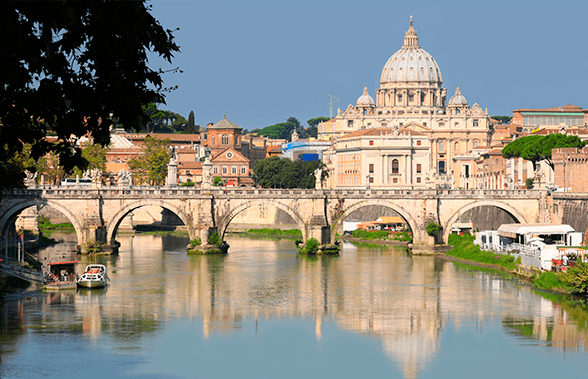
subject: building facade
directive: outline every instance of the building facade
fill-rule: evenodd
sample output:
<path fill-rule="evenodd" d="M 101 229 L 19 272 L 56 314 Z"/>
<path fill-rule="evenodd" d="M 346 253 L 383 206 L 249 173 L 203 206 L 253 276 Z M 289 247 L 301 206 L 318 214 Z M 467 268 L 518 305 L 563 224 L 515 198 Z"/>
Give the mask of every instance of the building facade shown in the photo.
<path fill-rule="evenodd" d="M 447 185 L 453 187 L 461 187 L 462 166 L 455 164 L 454 157 L 468 153 L 472 149 L 483 146 L 489 146 L 492 122 L 487 112 L 477 104 L 470 106 L 458 86 L 454 95 L 447 102 L 447 91 L 443 86 L 441 71 L 435 59 L 420 47 L 418 37 L 411 20 L 410 26 L 405 35 L 404 44 L 386 63 L 381 73 L 380 86 L 376 91 L 376 101 L 371 97 L 366 87 L 354 106 L 350 105 L 343 111 L 339 110 L 336 117 L 332 120 L 319 124 L 318 131 L 319 139 L 339 139 L 347 134 L 361 130 L 383 128 L 409 128 L 413 131 L 428 136 L 431 151 L 428 156 L 427 166 L 432 168 L 432 178 L 449 178 Z"/>

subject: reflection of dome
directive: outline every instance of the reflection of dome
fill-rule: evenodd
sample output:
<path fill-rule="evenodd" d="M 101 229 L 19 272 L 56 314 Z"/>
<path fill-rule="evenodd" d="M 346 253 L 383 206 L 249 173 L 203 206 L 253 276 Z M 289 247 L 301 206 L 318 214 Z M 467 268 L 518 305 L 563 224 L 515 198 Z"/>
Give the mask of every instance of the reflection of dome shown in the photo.
<path fill-rule="evenodd" d="M 372 97 L 370 96 L 368 92 L 367 87 L 364 87 L 363 94 L 358 99 L 356 105 L 357 107 L 374 106 L 375 106 L 375 103 Z"/>
<path fill-rule="evenodd" d="M 466 98 L 462 95 L 460 89 L 458 84 L 455 95 L 450 98 L 448 105 L 463 105 L 467 106 L 467 102 Z"/>
<path fill-rule="evenodd" d="M 405 81 L 438 82 L 442 83 L 441 73 L 439 67 L 433 57 L 419 46 L 417 34 L 412 25 L 412 19 L 409 29 L 405 35 L 404 46 L 393 55 L 389 59 L 384 67 L 381 77 L 381 84 L 394 82 Z"/>

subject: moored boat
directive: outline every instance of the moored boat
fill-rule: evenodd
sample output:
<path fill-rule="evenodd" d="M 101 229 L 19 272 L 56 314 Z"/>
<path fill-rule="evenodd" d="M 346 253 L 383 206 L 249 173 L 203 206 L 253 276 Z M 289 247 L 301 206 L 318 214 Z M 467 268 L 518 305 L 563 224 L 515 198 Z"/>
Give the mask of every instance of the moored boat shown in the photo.
<path fill-rule="evenodd" d="M 67 261 L 65 262 L 55 262 L 49 263 L 45 274 L 46 282 L 44 286 L 44 290 L 55 290 L 76 289 L 77 277 L 75 270 L 75 266 L 78 261 Z"/>
<path fill-rule="evenodd" d="M 77 283 L 77 287 L 90 288 L 102 288 L 108 284 L 109 280 L 107 274 L 105 265 L 96 264 L 89 264 L 86 268 L 84 273 L 78 278 Z"/>

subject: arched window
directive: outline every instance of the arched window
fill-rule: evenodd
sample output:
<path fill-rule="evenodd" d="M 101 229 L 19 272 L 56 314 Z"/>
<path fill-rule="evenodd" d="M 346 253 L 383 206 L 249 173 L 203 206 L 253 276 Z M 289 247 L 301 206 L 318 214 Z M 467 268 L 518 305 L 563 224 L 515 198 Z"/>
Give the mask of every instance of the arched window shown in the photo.
<path fill-rule="evenodd" d="M 229 137 L 227 135 L 223 135 L 222 138 L 222 145 L 228 145 L 229 143 Z"/>
<path fill-rule="evenodd" d="M 392 162 L 392 173 L 394 174 L 398 174 L 399 172 L 399 163 L 398 159 L 393 159 Z"/>
<path fill-rule="evenodd" d="M 444 141 L 440 141 L 439 144 L 439 149 L 440 151 L 444 151 L 445 150 Z"/>
<path fill-rule="evenodd" d="M 478 142 L 476 139 L 473 143 L 473 147 L 476 148 L 478 147 Z"/>

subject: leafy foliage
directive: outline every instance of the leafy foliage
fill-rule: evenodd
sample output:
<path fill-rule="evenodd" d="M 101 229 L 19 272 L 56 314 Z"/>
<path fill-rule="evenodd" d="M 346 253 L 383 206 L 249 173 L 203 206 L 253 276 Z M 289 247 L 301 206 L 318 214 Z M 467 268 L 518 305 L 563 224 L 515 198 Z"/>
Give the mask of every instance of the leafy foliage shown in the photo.
<path fill-rule="evenodd" d="M 58 158 L 59 165 L 68 173 L 82 161 L 81 150 L 72 146 L 70 139 L 72 135 L 79 137 L 90 134 L 99 145 L 106 146 L 109 142 L 109 129 L 115 118 L 130 129 L 139 130 L 149 119 L 143 110 L 143 105 L 153 102 L 162 103 L 167 89 L 163 87 L 162 72 L 151 69 L 148 65 L 147 55 L 150 51 L 170 62 L 179 47 L 174 43 L 172 31 L 164 29 L 150 12 L 150 7 L 143 1 L 100 1 L 47 0 L 40 2 L 0 2 L 0 33 L 7 38 L 0 39 L 0 81 L 3 85 L 0 100 L 0 163 L 0 188 L 22 186 L 23 176 L 14 170 L 15 166 L 5 164 L 23 149 L 24 144 L 31 143 L 31 157 L 36 160 L 52 151 Z M 58 138 L 54 143 L 48 142 L 45 138 L 52 130 Z"/>
<path fill-rule="evenodd" d="M 553 170 L 555 164 L 551 161 L 552 153 L 552 149 L 556 148 L 575 147 L 584 147 L 587 142 L 582 140 L 577 136 L 556 133 L 543 136 L 533 135 L 516 139 L 503 148 L 502 153 L 503 157 L 507 159 L 515 157 L 519 157 L 532 162 L 535 167 L 539 161 L 546 160 Z"/>
<path fill-rule="evenodd" d="M 502 124 L 508 124 L 512 118 L 511 116 L 491 116 L 491 118 L 496 120 L 501 121 Z"/>
<path fill-rule="evenodd" d="M 141 183 L 146 182 L 152 185 L 161 185 L 165 183 L 165 179 L 167 175 L 167 164 L 169 163 L 171 156 L 169 148 L 170 140 L 166 139 L 155 138 L 148 136 L 143 140 L 145 153 L 130 160 L 128 164 L 133 173 L 133 176 Z"/>
<path fill-rule="evenodd" d="M 561 280 L 569 291 L 575 294 L 588 294 L 588 263 L 579 262 L 578 261 L 574 267 L 569 267 L 566 272 L 562 273 L 560 277 Z"/>
<path fill-rule="evenodd" d="M 310 238 L 306 243 L 302 245 L 302 244 L 298 245 L 298 247 L 299 253 L 304 254 L 316 254 L 318 251 L 319 243 L 317 239 L 313 238 Z"/>
<path fill-rule="evenodd" d="M 72 174 L 73 176 L 78 175 L 82 176 L 84 169 L 92 170 L 97 169 L 101 171 L 105 175 L 107 174 L 106 167 L 106 156 L 109 149 L 93 142 L 93 138 L 88 140 L 81 145 L 82 151 L 82 158 L 86 161 L 81 164 L 81 167 L 77 165 Z"/>
<path fill-rule="evenodd" d="M 216 231 L 210 235 L 207 240 L 208 244 L 213 245 L 217 247 L 220 247 L 222 244 L 222 239 L 218 233 Z"/>
<path fill-rule="evenodd" d="M 315 188 L 315 178 L 314 171 L 324 165 L 320 162 L 316 161 L 292 161 L 288 158 L 270 157 L 256 162 L 254 168 L 254 174 L 259 186 L 265 188 L 295 188 L 310 189 Z"/>
<path fill-rule="evenodd" d="M 326 117 L 318 117 L 316 118 L 315 118 L 307 120 L 308 125 L 312 127 L 318 127 L 319 123 L 322 122 L 329 121 L 330 119 Z"/>
<path fill-rule="evenodd" d="M 560 281 L 558 275 L 553 272 L 542 272 L 534 281 L 533 285 L 537 288 L 544 289 L 549 289 L 547 290 L 554 289 L 563 288 L 564 284 Z"/>
<path fill-rule="evenodd" d="M 193 247 L 200 246 L 202 242 L 201 240 L 202 239 L 198 237 L 190 241 L 190 245 Z"/>
<path fill-rule="evenodd" d="M 426 231 L 429 236 L 434 237 L 438 235 L 440 228 L 439 230 L 439 225 L 433 222 L 431 222 L 426 225 Z"/>

